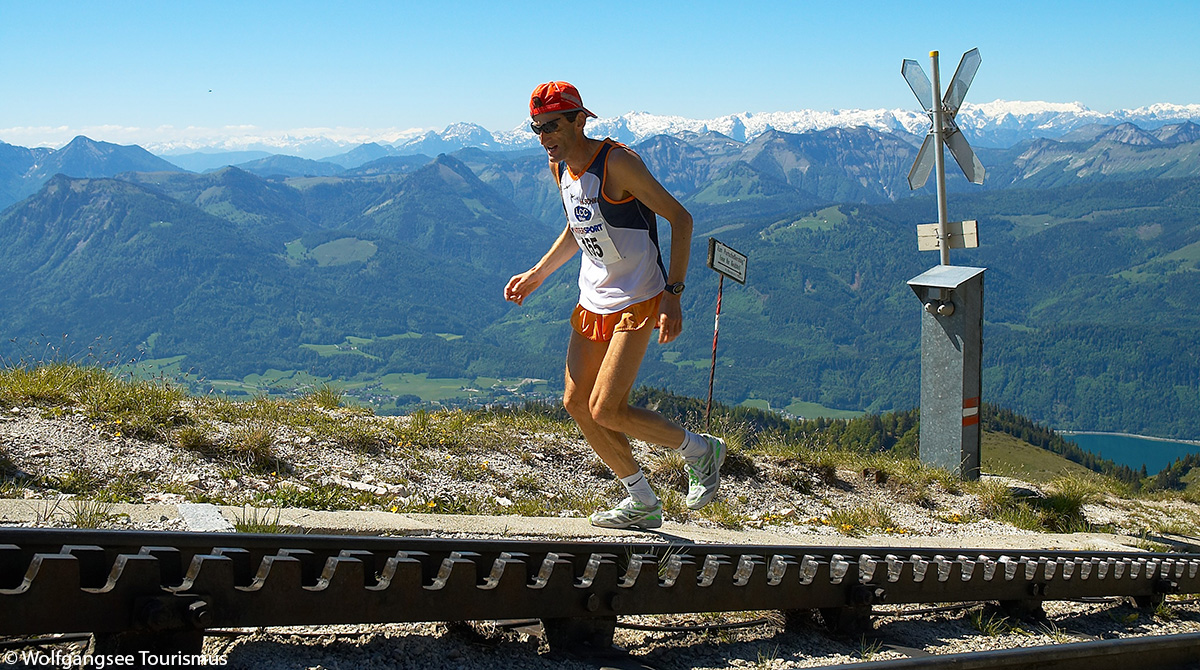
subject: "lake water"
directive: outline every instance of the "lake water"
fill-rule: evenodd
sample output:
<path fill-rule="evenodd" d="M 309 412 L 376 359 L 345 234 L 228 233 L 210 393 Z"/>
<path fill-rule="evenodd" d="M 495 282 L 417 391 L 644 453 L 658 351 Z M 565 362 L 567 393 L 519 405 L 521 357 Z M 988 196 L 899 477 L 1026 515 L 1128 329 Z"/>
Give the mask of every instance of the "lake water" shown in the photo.
<path fill-rule="evenodd" d="M 1177 459 L 1191 453 L 1200 453 L 1200 444 L 1159 440 L 1129 435 L 1123 435 L 1092 433 L 1062 433 L 1063 438 L 1076 443 L 1080 448 L 1137 470 L 1145 463 L 1148 474 L 1154 475 Z"/>

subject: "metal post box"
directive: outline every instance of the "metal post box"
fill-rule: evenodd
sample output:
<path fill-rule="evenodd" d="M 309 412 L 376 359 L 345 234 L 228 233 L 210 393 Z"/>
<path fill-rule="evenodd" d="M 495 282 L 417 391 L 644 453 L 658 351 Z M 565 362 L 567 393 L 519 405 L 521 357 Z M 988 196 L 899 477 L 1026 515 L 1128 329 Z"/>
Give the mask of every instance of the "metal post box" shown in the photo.
<path fill-rule="evenodd" d="M 980 472 L 980 414 L 984 268 L 938 265 L 907 282 L 922 303 L 920 418 L 920 459 L 922 463 L 947 469 L 965 479 L 978 479 Z"/>

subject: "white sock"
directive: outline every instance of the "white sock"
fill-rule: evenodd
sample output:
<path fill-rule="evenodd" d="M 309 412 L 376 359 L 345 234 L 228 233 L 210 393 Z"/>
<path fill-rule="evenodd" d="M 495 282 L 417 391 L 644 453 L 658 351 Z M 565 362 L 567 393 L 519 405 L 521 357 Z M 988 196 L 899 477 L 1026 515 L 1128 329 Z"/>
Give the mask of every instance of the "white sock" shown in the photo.
<path fill-rule="evenodd" d="M 693 462 L 699 459 L 707 454 L 709 447 L 707 440 L 703 436 L 685 429 L 684 428 L 685 436 L 683 443 L 677 448 L 686 461 Z"/>
<path fill-rule="evenodd" d="M 630 495 L 635 501 L 644 505 L 651 506 L 657 504 L 659 500 L 640 468 L 634 474 L 620 479 Z"/>

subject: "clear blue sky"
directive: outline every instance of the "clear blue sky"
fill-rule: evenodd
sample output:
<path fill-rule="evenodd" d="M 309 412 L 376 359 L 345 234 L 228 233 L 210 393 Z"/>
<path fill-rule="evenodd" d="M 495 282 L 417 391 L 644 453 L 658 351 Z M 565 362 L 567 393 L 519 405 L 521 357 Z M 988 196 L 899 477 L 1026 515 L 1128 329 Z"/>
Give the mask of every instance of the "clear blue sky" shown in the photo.
<path fill-rule="evenodd" d="M 916 103 L 899 74 L 902 58 L 917 58 L 928 72 L 928 51 L 941 51 L 943 78 L 948 79 L 963 52 L 978 46 L 984 60 L 966 102 L 1009 100 L 1077 101 L 1100 112 L 1161 102 L 1200 103 L 1200 4 L 1191 0 L 1136 3 L 1103 0 L 1051 2 L 667 2 L 610 0 L 606 2 L 310 2 L 301 0 L 119 1 L 0 0 L 0 140 L 27 145 L 60 143 L 84 129 L 94 139 L 129 142 L 183 132 L 179 129 L 250 126 L 268 133 L 300 128 L 439 129 L 464 120 L 503 131 L 524 122 L 529 91 L 542 80 L 565 79 L 578 85 L 588 106 L 603 117 L 638 111 L 706 119 L 733 113 L 846 108 L 915 108 Z"/>

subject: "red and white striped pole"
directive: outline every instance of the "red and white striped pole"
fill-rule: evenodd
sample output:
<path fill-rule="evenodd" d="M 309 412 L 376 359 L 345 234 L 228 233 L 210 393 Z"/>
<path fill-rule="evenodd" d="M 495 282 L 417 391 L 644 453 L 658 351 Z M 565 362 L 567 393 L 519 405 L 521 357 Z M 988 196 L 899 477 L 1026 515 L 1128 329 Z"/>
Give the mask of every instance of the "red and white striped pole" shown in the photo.
<path fill-rule="evenodd" d="M 708 394 L 705 421 L 705 428 L 706 432 L 710 430 L 710 419 L 712 406 L 713 388 L 715 373 L 715 369 L 717 358 L 717 347 L 719 331 L 719 322 L 720 318 L 723 287 L 724 274 L 719 273 L 719 279 L 716 309 L 716 314 L 714 322 L 714 333 L 712 351 L 712 362 L 710 370 L 710 378 L 708 388 Z"/>

